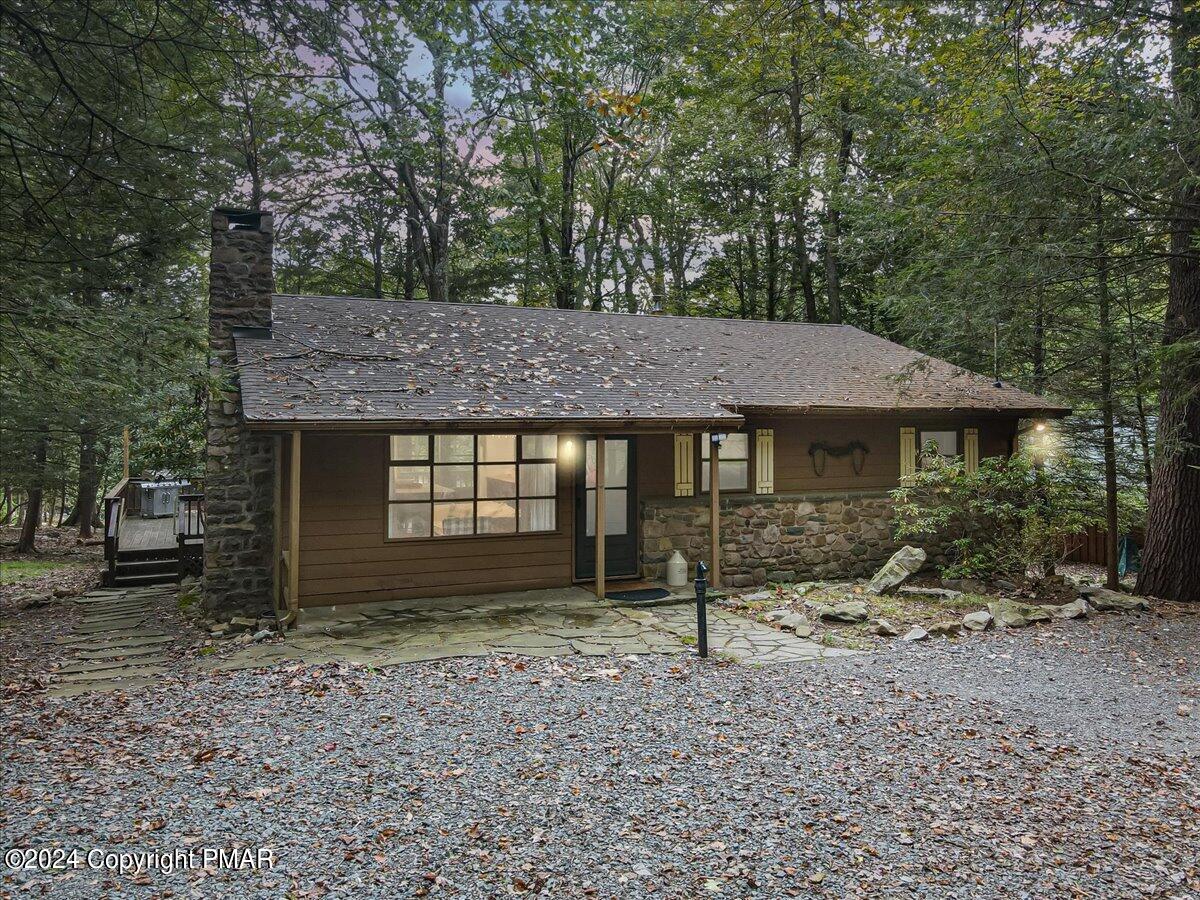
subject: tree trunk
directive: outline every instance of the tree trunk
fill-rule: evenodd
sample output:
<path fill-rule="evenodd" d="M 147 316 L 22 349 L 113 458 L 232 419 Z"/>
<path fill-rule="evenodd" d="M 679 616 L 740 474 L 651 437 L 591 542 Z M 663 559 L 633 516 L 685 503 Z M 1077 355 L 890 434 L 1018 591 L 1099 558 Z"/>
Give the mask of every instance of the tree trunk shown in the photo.
<path fill-rule="evenodd" d="M 778 294 L 779 288 L 778 269 L 779 253 L 777 224 L 775 220 L 774 211 L 768 205 L 765 225 L 766 267 L 766 320 L 775 321 L 778 317 Z"/>
<path fill-rule="evenodd" d="M 827 213 L 826 217 L 825 254 L 826 287 L 829 306 L 829 322 L 836 324 L 842 323 L 840 252 L 840 196 L 826 198 Z M 853 135 L 845 120 L 848 113 L 848 104 L 843 100 L 839 107 L 842 113 L 837 158 L 837 195 L 845 184 Z"/>
<path fill-rule="evenodd" d="M 1117 471 L 1114 414 L 1112 352 L 1111 301 L 1108 279 L 1108 260 L 1104 229 L 1103 195 L 1097 190 L 1096 199 L 1096 236 L 1097 286 L 1099 309 L 1101 404 L 1105 482 L 1106 536 L 1106 584 L 1110 589 L 1119 590 L 1118 557 L 1118 534 Z"/>
<path fill-rule="evenodd" d="M 803 291 L 805 303 L 804 321 L 817 322 L 817 308 L 808 253 L 806 219 L 809 193 L 806 185 L 804 191 L 799 190 L 804 142 L 803 129 L 803 114 L 801 106 L 802 89 L 797 55 L 794 49 L 790 57 L 791 83 L 789 91 L 789 104 L 792 138 L 788 164 L 793 176 L 791 191 L 792 245 L 792 260 L 789 283 L 789 317 L 794 313 L 797 291 Z"/>
<path fill-rule="evenodd" d="M 44 491 L 43 481 L 45 473 L 48 445 L 47 428 L 43 426 L 35 445 L 33 462 L 32 477 L 27 493 L 26 507 L 18 544 L 16 549 L 17 553 L 35 553 L 36 532 L 40 524 Z"/>
<path fill-rule="evenodd" d="M 405 227 L 405 235 L 403 259 L 403 300 L 412 302 L 415 298 L 415 267 L 414 238 L 411 223 L 407 223 Z"/>
<path fill-rule="evenodd" d="M 558 242 L 559 268 L 559 282 L 556 288 L 556 306 L 560 309 L 575 309 L 575 280 L 574 233 L 576 157 L 574 152 L 571 129 L 564 120 L 561 148 L 562 178 L 562 194 L 560 200 L 560 212 Z"/>
<path fill-rule="evenodd" d="M 80 434 L 79 479 L 75 513 L 78 518 L 79 536 L 82 540 L 92 538 L 100 475 L 97 463 L 96 432 L 88 430 Z"/>
<path fill-rule="evenodd" d="M 1195 343 L 1200 335 L 1200 251 L 1195 242 L 1200 229 L 1200 189 L 1191 173 L 1200 171 L 1200 144 L 1195 123 L 1200 123 L 1200 7 L 1173 0 L 1171 41 L 1173 82 L 1180 104 L 1192 127 L 1183 130 L 1176 157 L 1185 164 L 1176 169 L 1178 188 L 1172 209 L 1167 305 L 1164 332 L 1166 361 L 1163 366 L 1157 444 L 1158 460 L 1150 492 L 1147 533 L 1137 591 L 1170 600 L 1200 602 L 1200 390 L 1200 364 Z"/>
<path fill-rule="evenodd" d="M 1153 478 L 1153 464 L 1150 446 L 1150 433 L 1146 403 L 1143 387 L 1143 372 L 1139 348 L 1139 340 L 1131 302 L 1126 298 L 1126 314 L 1130 338 L 1129 351 L 1132 364 L 1135 389 L 1135 405 L 1139 446 L 1141 452 L 1144 484 L 1149 491 Z"/>

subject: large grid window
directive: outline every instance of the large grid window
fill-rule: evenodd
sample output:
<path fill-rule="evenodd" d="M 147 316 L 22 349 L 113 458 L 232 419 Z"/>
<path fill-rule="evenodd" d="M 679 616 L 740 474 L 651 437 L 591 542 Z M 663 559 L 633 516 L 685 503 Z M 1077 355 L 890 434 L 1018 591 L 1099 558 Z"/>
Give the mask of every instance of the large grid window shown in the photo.
<path fill-rule="evenodd" d="M 920 434 L 920 444 L 919 449 L 922 454 L 930 444 L 934 445 L 937 454 L 944 458 L 951 458 L 958 455 L 958 432 L 953 430 L 932 431 L 922 430 Z"/>
<path fill-rule="evenodd" d="M 727 433 L 720 446 L 719 459 L 720 489 L 724 491 L 747 491 L 749 487 L 749 455 L 750 443 L 748 433 Z M 700 434 L 701 472 L 701 490 L 706 492 L 710 490 L 711 448 L 711 438 L 709 434 Z"/>
<path fill-rule="evenodd" d="M 473 434 L 407 434 L 390 436 L 388 478 L 388 539 L 394 539 L 552 531 L 556 529 L 557 439 L 555 435 Z"/>

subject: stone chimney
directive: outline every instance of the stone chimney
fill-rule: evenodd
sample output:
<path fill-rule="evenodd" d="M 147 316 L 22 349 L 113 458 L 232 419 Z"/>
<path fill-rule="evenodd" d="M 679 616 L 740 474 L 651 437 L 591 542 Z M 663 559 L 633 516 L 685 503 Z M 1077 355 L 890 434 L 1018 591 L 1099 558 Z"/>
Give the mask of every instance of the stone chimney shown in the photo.
<path fill-rule="evenodd" d="M 209 613 L 225 620 L 233 615 L 265 616 L 273 611 L 274 516 L 273 511 L 275 444 L 272 437 L 247 430 L 243 417 L 234 340 L 237 328 L 270 329 L 274 293 L 272 215 L 268 212 L 218 208 L 212 215 L 210 271 L 209 336 L 209 368 L 220 388 L 209 396 L 207 412 L 207 459 L 204 489 L 206 513 L 203 592 L 204 606 Z"/>

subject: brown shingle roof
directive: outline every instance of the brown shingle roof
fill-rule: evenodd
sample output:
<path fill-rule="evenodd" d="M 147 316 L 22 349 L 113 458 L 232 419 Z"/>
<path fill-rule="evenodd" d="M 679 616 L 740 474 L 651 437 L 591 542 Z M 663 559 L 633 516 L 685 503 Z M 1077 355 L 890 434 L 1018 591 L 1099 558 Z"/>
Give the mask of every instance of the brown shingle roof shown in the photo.
<path fill-rule="evenodd" d="M 252 424 L 483 424 L 522 420 L 532 424 L 603 423 L 690 426 L 739 422 L 744 411 L 923 411 L 950 410 L 1028 415 L 1062 415 L 1068 410 L 1010 386 L 995 387 L 988 379 L 848 326 L 698 318 L 658 317 L 504 306 L 276 295 L 271 337 L 243 334 L 237 338 L 244 414 Z"/>

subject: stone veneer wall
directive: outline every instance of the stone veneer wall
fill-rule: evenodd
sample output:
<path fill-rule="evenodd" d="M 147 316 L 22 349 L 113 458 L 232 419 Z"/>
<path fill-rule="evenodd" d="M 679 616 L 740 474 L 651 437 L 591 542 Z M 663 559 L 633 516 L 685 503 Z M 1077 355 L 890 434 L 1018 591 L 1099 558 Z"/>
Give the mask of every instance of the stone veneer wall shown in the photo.
<path fill-rule="evenodd" d="M 272 214 L 219 209 L 213 213 L 210 271 L 209 368 L 225 389 L 209 398 L 207 413 L 207 458 L 205 482 L 206 527 L 202 594 L 207 611 L 222 618 L 234 614 L 262 615 L 273 610 L 274 494 L 275 445 L 272 436 L 253 434 L 245 426 L 241 412 L 233 329 L 240 327 L 270 328 L 271 300 L 274 289 L 272 265 Z"/>
<path fill-rule="evenodd" d="M 892 502 L 886 494 L 846 493 L 831 495 L 784 494 L 729 497 L 721 500 L 722 582 L 726 587 L 742 587 L 764 583 L 863 577 L 871 575 L 899 546 L 892 538 Z M 707 498 L 646 500 L 642 504 L 642 545 L 644 578 L 665 579 L 667 559 L 678 549 L 687 559 L 690 567 L 709 556 L 710 515 Z"/>

